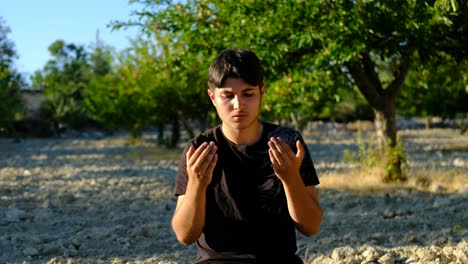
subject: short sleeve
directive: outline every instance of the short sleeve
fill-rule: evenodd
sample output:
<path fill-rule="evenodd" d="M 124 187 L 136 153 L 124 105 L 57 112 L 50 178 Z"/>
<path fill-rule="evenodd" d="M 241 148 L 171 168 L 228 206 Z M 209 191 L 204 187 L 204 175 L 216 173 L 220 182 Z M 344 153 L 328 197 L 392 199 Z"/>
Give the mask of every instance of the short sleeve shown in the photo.
<path fill-rule="evenodd" d="M 180 158 L 179 165 L 176 177 L 175 184 L 175 190 L 174 192 L 175 196 L 184 195 L 186 191 L 188 180 L 187 166 L 186 159 L 186 154 L 189 149 L 190 145 L 192 145 L 192 142 L 188 142 L 190 143 L 187 143 L 182 154 Z"/>
<path fill-rule="evenodd" d="M 296 137 L 295 141 L 298 140 L 300 141 L 305 151 L 304 159 L 303 160 L 300 169 L 300 173 L 306 187 L 307 186 L 313 185 L 317 185 L 320 183 L 313 163 L 310 153 L 306 144 L 299 132 L 298 131 Z"/>

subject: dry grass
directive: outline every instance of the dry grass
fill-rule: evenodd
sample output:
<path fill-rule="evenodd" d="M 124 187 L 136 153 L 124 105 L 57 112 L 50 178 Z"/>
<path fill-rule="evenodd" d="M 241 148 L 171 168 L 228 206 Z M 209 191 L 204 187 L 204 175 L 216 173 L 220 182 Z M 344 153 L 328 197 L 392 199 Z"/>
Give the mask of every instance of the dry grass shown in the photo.
<path fill-rule="evenodd" d="M 339 173 L 333 172 L 322 174 L 320 178 L 320 188 L 325 189 L 342 189 L 363 192 L 384 192 L 402 189 L 416 189 L 422 191 L 434 192 L 455 193 L 461 189 L 468 187 L 468 175 L 463 169 L 446 171 L 426 170 L 420 170 L 413 172 L 409 172 L 408 179 L 406 182 L 391 183 L 385 183 L 382 181 L 383 170 L 375 168 L 371 170 L 355 169 L 345 173 Z"/>

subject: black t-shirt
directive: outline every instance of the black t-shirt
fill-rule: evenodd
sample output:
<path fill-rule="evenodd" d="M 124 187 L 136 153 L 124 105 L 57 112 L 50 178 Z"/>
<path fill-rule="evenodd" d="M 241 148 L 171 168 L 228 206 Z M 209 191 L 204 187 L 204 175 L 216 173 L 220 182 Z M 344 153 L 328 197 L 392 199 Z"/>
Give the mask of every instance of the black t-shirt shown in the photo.
<path fill-rule="evenodd" d="M 294 223 L 290 216 L 288 211 L 286 198 L 282 184 L 275 174 L 268 153 L 268 141 L 271 136 L 280 137 L 287 142 L 296 154 L 297 149 L 295 144 L 296 140 L 301 140 L 306 153 L 300 168 L 300 173 L 306 186 L 320 184 L 309 153 L 303 139 L 297 131 L 273 124 L 264 122 L 262 136 L 257 142 L 251 145 L 237 145 L 228 140 L 223 134 L 220 126 L 208 130 L 188 143 L 181 157 L 179 168 L 176 178 L 175 195 L 185 194 L 188 178 L 186 167 L 186 152 L 191 144 L 196 148 L 204 142 L 214 141 L 217 146 L 218 159 L 211 182 L 207 189 L 205 225 L 201 236 L 197 241 L 198 252 L 196 263 L 208 262 L 237 263 L 303 263 L 295 254 L 297 249 Z"/>

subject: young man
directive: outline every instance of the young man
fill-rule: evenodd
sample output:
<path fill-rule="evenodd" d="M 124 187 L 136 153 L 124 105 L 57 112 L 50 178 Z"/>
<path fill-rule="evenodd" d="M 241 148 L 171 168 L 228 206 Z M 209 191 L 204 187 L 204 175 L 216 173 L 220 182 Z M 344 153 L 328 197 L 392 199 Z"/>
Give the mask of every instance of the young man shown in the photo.
<path fill-rule="evenodd" d="M 187 246 L 197 241 L 198 253 L 195 263 L 303 263 L 295 253 L 297 249 L 295 233 L 295 227 L 306 236 L 311 236 L 319 231 L 322 215 L 314 185 L 319 183 L 310 155 L 300 134 L 294 130 L 258 120 L 262 100 L 265 90 L 262 67 L 256 55 L 248 50 L 224 50 L 210 65 L 208 80 L 209 87 L 208 94 L 223 124 L 205 132 L 188 143 L 183 153 L 176 178 L 175 195 L 179 197 L 172 221 L 172 226 L 178 240 Z"/>

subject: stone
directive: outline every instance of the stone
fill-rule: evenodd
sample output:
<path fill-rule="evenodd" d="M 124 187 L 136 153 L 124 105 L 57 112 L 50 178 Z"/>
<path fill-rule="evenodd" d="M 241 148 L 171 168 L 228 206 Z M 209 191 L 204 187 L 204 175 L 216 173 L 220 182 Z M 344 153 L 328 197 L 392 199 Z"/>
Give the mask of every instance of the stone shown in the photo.
<path fill-rule="evenodd" d="M 413 235 L 409 237 L 408 240 L 410 243 L 417 243 L 419 242 L 419 238 L 415 235 Z"/>
<path fill-rule="evenodd" d="M 387 253 L 385 254 L 378 259 L 378 263 L 383 264 L 394 264 L 395 262 L 395 258 L 392 253 Z"/>
<path fill-rule="evenodd" d="M 333 238 L 325 237 L 327 238 L 320 239 L 319 242 L 320 244 L 325 245 L 329 245 L 334 242 L 334 239 Z"/>
<path fill-rule="evenodd" d="M 61 193 L 63 194 L 59 194 L 58 199 L 58 205 L 63 206 L 68 205 L 76 201 L 76 197 L 73 194 L 69 193 Z"/>
<path fill-rule="evenodd" d="M 141 206 L 139 202 L 137 201 L 134 202 L 129 205 L 129 209 L 133 211 L 137 211 L 141 209 Z"/>
<path fill-rule="evenodd" d="M 41 208 L 37 209 L 32 212 L 34 221 L 41 221 L 46 219 L 50 217 L 52 212 L 50 209 L 46 208 Z"/>
<path fill-rule="evenodd" d="M 337 262 L 330 258 L 331 257 L 321 255 L 321 256 L 318 257 L 314 259 L 311 263 L 312 264 L 333 264 Z"/>
<path fill-rule="evenodd" d="M 468 187 L 463 187 L 459 189 L 458 192 L 459 194 L 464 196 L 468 196 Z"/>
<path fill-rule="evenodd" d="M 385 241 L 385 240 L 387 236 L 381 233 L 374 233 L 369 236 L 369 239 L 374 240 L 377 242 L 381 243 L 381 242 Z"/>
<path fill-rule="evenodd" d="M 337 261 L 338 260 L 342 260 L 350 256 L 352 257 L 357 254 L 357 252 L 354 248 L 347 246 L 345 247 L 343 247 L 335 248 L 332 253 L 331 256 L 332 259 Z"/>
<path fill-rule="evenodd" d="M 31 247 L 27 247 L 27 248 L 23 250 L 23 254 L 26 256 L 36 256 L 40 254 L 39 250 L 35 248 Z"/>
<path fill-rule="evenodd" d="M 381 254 L 376 248 L 372 247 L 367 247 L 362 254 L 362 255 L 366 261 L 375 261 L 381 257 Z"/>
<path fill-rule="evenodd" d="M 43 249 L 43 253 L 46 255 L 52 255 L 61 254 L 62 252 L 62 248 L 55 244 L 52 243 L 45 245 Z"/>
<path fill-rule="evenodd" d="M 453 252 L 453 255 L 458 259 L 456 260 L 460 263 L 468 263 L 468 252 L 464 251 L 460 249 L 455 249 Z"/>
<path fill-rule="evenodd" d="M 468 162 L 461 158 L 455 158 L 453 161 L 453 166 L 458 167 L 466 167 L 468 166 Z"/>
<path fill-rule="evenodd" d="M 443 197 L 438 197 L 434 200 L 433 205 L 434 207 L 438 208 L 442 207 L 446 207 L 446 206 L 450 205 L 451 201 L 449 198 Z"/>
<path fill-rule="evenodd" d="M 436 256 L 435 252 L 433 252 L 430 250 L 426 248 L 418 248 L 416 251 L 416 255 L 421 261 L 426 262 L 435 260 L 437 256 Z"/>
<path fill-rule="evenodd" d="M 77 256 L 78 253 L 77 250 L 73 249 L 66 249 L 64 252 L 64 257 L 72 257 Z"/>
<path fill-rule="evenodd" d="M 390 218 L 394 218 L 396 215 L 395 211 L 394 211 L 390 209 L 386 209 L 383 213 L 383 217 L 386 219 Z"/>
<path fill-rule="evenodd" d="M 52 258 L 49 262 L 46 263 L 49 264 L 60 264 L 65 263 L 62 258 L 58 257 L 56 257 Z"/>
<path fill-rule="evenodd" d="M 444 255 L 449 256 L 453 254 L 453 248 L 450 246 L 446 246 L 442 248 L 442 251 Z"/>
<path fill-rule="evenodd" d="M 7 211 L 5 215 L 5 220 L 8 222 L 18 222 L 32 217 L 31 215 L 21 209 L 13 208 Z"/>

